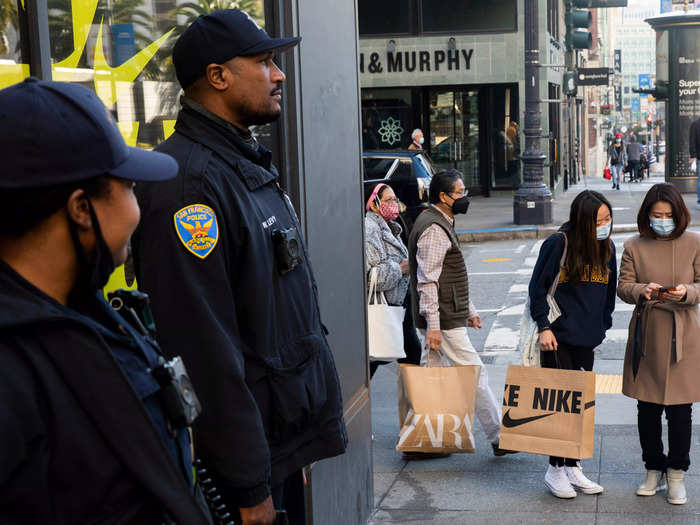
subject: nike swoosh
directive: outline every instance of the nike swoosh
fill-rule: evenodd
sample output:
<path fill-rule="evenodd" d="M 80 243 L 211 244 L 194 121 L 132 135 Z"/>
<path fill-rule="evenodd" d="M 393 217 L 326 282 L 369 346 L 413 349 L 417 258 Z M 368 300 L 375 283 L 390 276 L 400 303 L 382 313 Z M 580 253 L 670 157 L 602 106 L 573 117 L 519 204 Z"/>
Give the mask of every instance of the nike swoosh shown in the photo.
<path fill-rule="evenodd" d="M 534 421 L 553 415 L 554 413 L 540 415 L 523 418 L 514 419 L 510 417 L 509 413 L 510 408 L 503 417 L 502 425 L 507 428 L 512 428 Z"/>
<path fill-rule="evenodd" d="M 586 410 L 595 406 L 595 400 L 587 402 L 584 406 L 584 410 Z"/>

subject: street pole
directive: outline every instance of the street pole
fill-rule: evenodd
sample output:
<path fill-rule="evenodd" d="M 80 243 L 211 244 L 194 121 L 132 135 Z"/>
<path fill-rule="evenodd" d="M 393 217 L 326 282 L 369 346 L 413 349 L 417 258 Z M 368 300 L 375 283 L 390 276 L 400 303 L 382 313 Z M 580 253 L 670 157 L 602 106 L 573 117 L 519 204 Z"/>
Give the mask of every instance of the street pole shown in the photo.
<path fill-rule="evenodd" d="M 552 222 L 552 195 L 549 189 L 544 183 L 544 161 L 546 157 L 539 148 L 542 133 L 541 120 L 539 69 L 540 66 L 538 0 L 528 0 L 524 2 L 525 28 L 525 103 L 526 107 L 525 120 L 525 151 L 521 156 L 523 167 L 523 182 L 515 193 L 513 205 L 515 224 L 547 224 Z"/>

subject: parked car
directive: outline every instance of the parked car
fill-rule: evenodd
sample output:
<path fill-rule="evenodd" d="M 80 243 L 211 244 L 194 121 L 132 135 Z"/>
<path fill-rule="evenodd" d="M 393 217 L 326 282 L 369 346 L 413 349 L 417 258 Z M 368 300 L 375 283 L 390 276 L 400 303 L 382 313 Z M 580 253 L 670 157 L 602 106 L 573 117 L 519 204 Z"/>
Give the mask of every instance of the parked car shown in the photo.
<path fill-rule="evenodd" d="M 409 231 L 418 214 L 428 206 L 428 191 L 432 177 L 436 171 L 429 156 L 422 150 L 377 150 L 364 152 L 362 156 L 363 164 L 363 179 L 365 187 L 374 185 L 382 181 L 392 187 L 399 200 L 407 207 L 402 216 Z"/>

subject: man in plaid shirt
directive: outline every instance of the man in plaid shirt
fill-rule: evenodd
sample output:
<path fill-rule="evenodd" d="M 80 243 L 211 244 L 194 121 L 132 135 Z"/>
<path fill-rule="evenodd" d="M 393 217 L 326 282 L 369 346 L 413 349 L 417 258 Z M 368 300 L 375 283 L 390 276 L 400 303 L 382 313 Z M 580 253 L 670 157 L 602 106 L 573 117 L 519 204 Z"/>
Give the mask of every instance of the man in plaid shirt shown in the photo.
<path fill-rule="evenodd" d="M 425 366 L 430 351 L 437 352 L 442 366 L 465 365 L 480 365 L 481 369 L 476 390 L 476 416 L 483 428 L 496 456 L 502 456 L 511 452 L 499 448 L 501 407 L 489 386 L 486 369 L 468 337 L 467 327 L 482 328 L 481 319 L 469 297 L 467 268 L 454 228 L 454 215 L 467 212 L 469 201 L 461 173 L 453 168 L 436 174 L 432 180 L 429 192 L 430 207 L 417 218 L 409 239 L 409 259 L 413 316 L 424 349 L 420 363 Z M 426 455 L 405 454 L 405 458 L 422 457 Z"/>

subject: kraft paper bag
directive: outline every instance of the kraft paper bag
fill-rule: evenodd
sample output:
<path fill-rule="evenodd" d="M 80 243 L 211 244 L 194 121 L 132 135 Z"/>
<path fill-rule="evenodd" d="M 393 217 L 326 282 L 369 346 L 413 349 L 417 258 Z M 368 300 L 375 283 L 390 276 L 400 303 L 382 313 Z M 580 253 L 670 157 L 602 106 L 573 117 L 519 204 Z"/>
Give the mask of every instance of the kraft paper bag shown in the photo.
<path fill-rule="evenodd" d="M 503 403 L 503 414 L 499 447 L 504 449 L 576 459 L 593 457 L 594 448 L 595 398 L 595 372 L 525 367 L 510 365 L 507 371 Z"/>
<path fill-rule="evenodd" d="M 398 382 L 398 399 L 400 431 L 396 448 L 400 451 L 407 452 L 474 453 L 473 423 L 474 419 L 476 386 L 481 366 L 432 366 L 424 367 L 402 363 L 399 367 Z"/>

